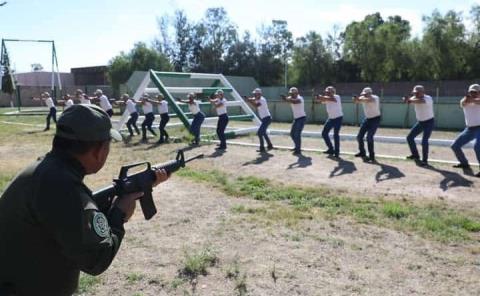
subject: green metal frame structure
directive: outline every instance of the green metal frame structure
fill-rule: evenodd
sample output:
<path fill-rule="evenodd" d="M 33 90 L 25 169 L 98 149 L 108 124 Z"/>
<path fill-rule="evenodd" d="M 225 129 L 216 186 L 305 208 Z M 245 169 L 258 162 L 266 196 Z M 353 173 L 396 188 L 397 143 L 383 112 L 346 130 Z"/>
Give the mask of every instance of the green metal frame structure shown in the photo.
<path fill-rule="evenodd" d="M 55 44 L 54 40 L 41 40 L 19 39 L 2 39 L 1 44 L 1 48 L 0 65 L 3 69 L 2 70 L 10 75 L 12 87 L 16 94 L 18 109 L 20 112 L 21 102 L 20 92 L 10 65 L 10 59 L 8 55 L 7 43 L 11 42 L 44 43 L 50 43 L 52 52 L 51 59 L 51 71 L 52 75 L 51 80 L 51 92 L 54 99 L 57 98 L 55 82 L 55 72 L 57 75 L 57 81 L 58 87 L 61 93 L 62 88 L 62 84 L 59 71 L 58 61 Z"/>
<path fill-rule="evenodd" d="M 190 130 L 191 121 L 188 116 L 191 113 L 184 112 L 172 94 L 185 94 L 192 92 L 208 96 L 220 89 L 229 95 L 234 100 L 229 100 L 227 104 L 227 108 L 233 106 L 240 107 L 245 114 L 229 116 L 232 120 L 252 120 L 254 126 L 250 128 L 245 128 L 232 130 L 227 133 L 230 137 L 240 134 L 248 133 L 256 131 L 261 122 L 253 111 L 237 92 L 226 78 L 221 74 L 193 73 L 167 72 L 162 72 L 150 70 L 144 78 L 135 92 L 132 99 L 136 101 L 145 93 L 154 94 L 162 94 L 168 102 L 171 109 L 175 113 L 170 116 L 175 116 L 179 118 L 187 130 Z M 200 79 L 208 81 L 214 81 L 207 86 L 195 87 L 177 87 L 166 85 L 165 81 L 170 78 L 181 79 Z M 125 111 L 121 118 L 118 122 L 114 123 L 114 127 L 119 131 L 128 119 L 129 115 Z M 206 123 L 217 119 L 215 117 L 206 117 Z M 201 105 L 210 105 L 210 103 L 201 103 Z M 155 86 L 154 88 L 148 86 Z"/>

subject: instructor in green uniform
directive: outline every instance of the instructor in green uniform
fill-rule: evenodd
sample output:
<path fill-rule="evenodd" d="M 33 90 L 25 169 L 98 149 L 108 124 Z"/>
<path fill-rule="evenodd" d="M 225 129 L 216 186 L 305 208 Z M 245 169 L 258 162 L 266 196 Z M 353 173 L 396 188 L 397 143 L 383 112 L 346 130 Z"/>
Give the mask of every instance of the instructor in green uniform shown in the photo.
<path fill-rule="evenodd" d="M 13 295 L 17 296 L 30 295 L 71 295 L 77 287 L 80 271 L 93 275 L 101 274 L 109 267 L 119 248 L 125 233 L 123 225 L 135 211 L 135 201 L 142 193 L 130 194 L 115 200 L 111 208 L 101 212 L 92 198 L 92 193 L 83 182 L 84 176 L 98 172 L 103 166 L 109 153 L 111 134 L 111 124 L 108 114 L 99 107 L 92 105 L 74 105 L 63 112 L 57 123 L 57 128 L 51 151 L 20 173 L 11 183 L 0 198 L 0 295 Z M 156 186 L 168 178 L 164 170 L 158 170 Z"/>

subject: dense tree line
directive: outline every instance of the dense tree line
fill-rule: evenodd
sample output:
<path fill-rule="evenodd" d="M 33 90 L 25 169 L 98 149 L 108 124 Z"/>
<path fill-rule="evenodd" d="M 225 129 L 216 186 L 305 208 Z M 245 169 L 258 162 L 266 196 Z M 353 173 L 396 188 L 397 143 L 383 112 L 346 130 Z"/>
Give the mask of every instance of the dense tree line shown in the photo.
<path fill-rule="evenodd" d="M 294 40 L 286 21 L 274 20 L 271 24 L 261 26 L 255 39 L 250 32 L 246 31 L 240 34 L 224 8 L 208 8 L 200 22 L 194 22 L 188 19 L 184 11 L 178 10 L 171 16 L 165 15 L 158 19 L 159 35 L 150 47 L 143 43 L 137 43 L 129 53 L 122 53 L 110 61 L 110 78 L 115 87 L 125 82 L 134 70 L 146 70 L 150 68 L 186 72 L 199 72 L 222 73 L 228 75 L 254 76 L 261 86 L 283 85 L 287 71 L 288 83 L 303 86 L 340 82 L 379 81 L 383 82 L 398 81 L 466 79 L 480 78 L 480 4 L 472 7 L 467 16 L 452 10 L 442 14 L 436 10 L 429 15 L 422 18 L 425 26 L 422 37 L 411 37 L 411 24 L 400 16 L 392 16 L 385 19 L 378 13 L 367 15 L 362 21 L 349 23 L 343 31 L 336 25 L 324 39 L 318 32 L 312 31 Z M 466 29 L 465 22 L 466 18 L 472 19 L 472 29 Z"/>

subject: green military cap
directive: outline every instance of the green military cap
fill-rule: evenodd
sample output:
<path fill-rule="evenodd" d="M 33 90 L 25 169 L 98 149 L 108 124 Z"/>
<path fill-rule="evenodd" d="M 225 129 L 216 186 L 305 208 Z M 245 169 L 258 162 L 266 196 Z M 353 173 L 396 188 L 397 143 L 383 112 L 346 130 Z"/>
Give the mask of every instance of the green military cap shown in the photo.
<path fill-rule="evenodd" d="M 63 112 L 59 118 L 57 123 L 56 136 L 72 140 L 87 141 L 103 141 L 112 139 L 121 140 L 121 136 L 117 131 L 112 129 L 112 125 L 108 114 L 101 108 L 95 105 L 89 105 L 80 104 L 72 106 Z"/>

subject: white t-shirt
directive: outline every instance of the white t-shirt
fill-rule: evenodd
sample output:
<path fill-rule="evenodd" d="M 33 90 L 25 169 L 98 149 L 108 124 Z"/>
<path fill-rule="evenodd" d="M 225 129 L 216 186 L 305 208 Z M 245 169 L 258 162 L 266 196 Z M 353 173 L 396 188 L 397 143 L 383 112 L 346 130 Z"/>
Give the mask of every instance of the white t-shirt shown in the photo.
<path fill-rule="evenodd" d="M 342 106 L 341 101 L 341 97 L 338 95 L 334 95 L 334 97 L 336 100 L 336 102 L 330 101 L 328 101 L 324 102 L 328 116 L 329 119 L 334 119 L 343 116 Z"/>
<path fill-rule="evenodd" d="M 162 100 L 158 106 L 159 113 L 162 114 L 167 113 L 168 115 L 168 102 L 166 100 Z"/>
<path fill-rule="evenodd" d="M 365 117 L 371 119 L 369 118 L 374 118 L 379 116 L 381 115 L 380 110 L 379 97 L 375 95 L 372 95 L 371 98 L 375 101 L 369 102 L 363 102 L 363 106 Z"/>
<path fill-rule="evenodd" d="M 153 113 L 153 107 L 151 103 L 147 101 L 145 101 L 142 105 L 143 112 L 145 115 L 151 113 Z"/>
<path fill-rule="evenodd" d="M 297 98 L 298 99 L 300 100 L 300 103 L 295 104 L 291 103 L 290 106 L 291 106 L 294 118 L 295 119 L 303 117 L 307 116 L 306 115 L 304 108 L 304 100 L 302 96 L 298 95 Z"/>
<path fill-rule="evenodd" d="M 425 95 L 424 96 L 425 103 L 419 104 L 414 104 L 414 106 L 416 114 L 416 119 L 419 121 L 424 121 L 432 119 L 434 117 L 433 104 L 433 100 L 431 96 Z"/>
<path fill-rule="evenodd" d="M 217 115 L 219 116 L 227 113 L 227 108 L 226 103 L 227 105 L 227 99 L 223 98 L 218 101 L 223 104 L 223 105 L 217 108 L 216 109 Z"/>
<path fill-rule="evenodd" d="M 88 99 L 85 99 L 82 95 L 80 98 L 80 102 L 81 104 L 85 104 L 90 105 L 91 103 L 92 102 Z"/>
<path fill-rule="evenodd" d="M 50 97 L 49 97 L 45 99 L 45 103 L 49 109 L 51 108 L 55 108 L 55 105 L 53 99 Z"/>
<path fill-rule="evenodd" d="M 261 105 L 257 106 L 258 114 L 261 120 L 262 119 L 271 116 L 268 106 L 267 101 L 263 96 L 257 101 Z"/>
<path fill-rule="evenodd" d="M 105 111 L 111 110 L 112 108 L 112 106 L 109 101 L 107 97 L 108 96 L 102 95 L 99 99 L 101 108 Z"/>
<path fill-rule="evenodd" d="M 70 107 L 74 105 L 74 103 L 72 99 L 68 99 L 65 103 L 65 107 L 64 110 L 66 110 Z"/>
<path fill-rule="evenodd" d="M 465 117 L 465 122 L 467 127 L 471 127 L 480 126 L 480 105 L 478 104 L 468 104 L 463 107 L 463 109 Z"/>
<path fill-rule="evenodd" d="M 193 115 L 196 115 L 199 111 L 200 113 L 200 108 L 199 101 L 195 100 L 194 99 L 193 103 L 188 103 L 188 107 L 190 111 Z"/>
<path fill-rule="evenodd" d="M 128 99 L 126 102 L 126 108 L 130 115 L 131 114 L 137 112 L 136 108 L 136 104 L 134 103 L 132 99 Z"/>

